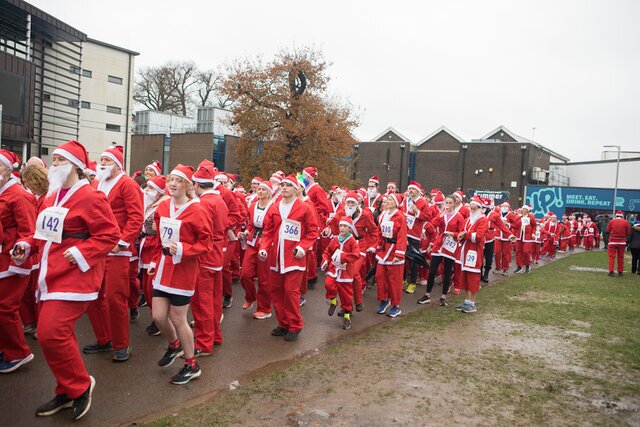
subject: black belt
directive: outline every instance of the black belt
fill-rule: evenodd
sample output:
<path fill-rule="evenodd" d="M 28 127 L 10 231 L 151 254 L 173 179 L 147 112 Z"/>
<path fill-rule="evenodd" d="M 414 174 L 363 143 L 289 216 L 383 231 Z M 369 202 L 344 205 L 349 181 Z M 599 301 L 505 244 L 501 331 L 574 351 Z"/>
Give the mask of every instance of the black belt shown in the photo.
<path fill-rule="evenodd" d="M 162 251 L 163 255 L 167 256 L 171 256 L 172 255 L 169 248 L 164 248 L 163 246 Z"/>
<path fill-rule="evenodd" d="M 390 244 L 396 244 L 397 242 L 397 240 L 393 238 L 385 238 L 385 241 Z"/>
<path fill-rule="evenodd" d="M 157 232 L 152 233 L 148 233 L 142 232 L 141 235 L 141 237 L 154 236 L 158 235 L 157 234 Z"/>
<path fill-rule="evenodd" d="M 63 231 L 62 237 L 63 239 L 70 238 L 80 239 L 85 240 L 91 237 L 92 236 L 88 233 L 64 233 Z"/>
<path fill-rule="evenodd" d="M 354 236 L 354 238 L 358 241 L 364 238 L 364 236 Z"/>

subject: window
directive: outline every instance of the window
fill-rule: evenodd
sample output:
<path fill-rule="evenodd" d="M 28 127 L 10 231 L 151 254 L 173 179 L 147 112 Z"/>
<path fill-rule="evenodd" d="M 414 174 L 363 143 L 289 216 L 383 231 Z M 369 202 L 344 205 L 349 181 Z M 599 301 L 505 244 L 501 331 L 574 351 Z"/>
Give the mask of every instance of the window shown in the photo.
<path fill-rule="evenodd" d="M 82 76 L 85 77 L 92 78 L 92 71 L 90 70 L 83 69 L 82 72 Z"/>
<path fill-rule="evenodd" d="M 106 126 L 106 130 L 118 132 L 120 132 L 121 127 L 120 125 L 108 124 L 107 122 Z"/>
<path fill-rule="evenodd" d="M 91 103 L 86 101 L 81 101 L 81 108 L 86 109 L 91 109 Z"/>
<path fill-rule="evenodd" d="M 48 102 L 52 101 L 51 100 L 51 94 L 47 93 L 43 93 L 42 96 L 43 101 Z"/>
<path fill-rule="evenodd" d="M 49 148 L 47 147 L 41 147 L 41 155 L 49 155 Z"/>
<path fill-rule="evenodd" d="M 81 74 L 81 68 L 77 66 L 73 65 L 70 65 L 69 67 L 69 71 L 72 73 L 77 74 Z"/>
<path fill-rule="evenodd" d="M 108 106 L 107 105 L 106 110 L 107 112 L 117 114 L 121 114 L 121 108 L 118 107 Z"/>
<path fill-rule="evenodd" d="M 123 83 L 123 79 L 119 77 L 109 75 L 108 78 L 108 82 L 109 82 L 122 85 Z"/>
<path fill-rule="evenodd" d="M 79 102 L 78 100 L 69 99 L 68 101 L 68 105 L 73 108 L 78 108 L 80 103 Z"/>

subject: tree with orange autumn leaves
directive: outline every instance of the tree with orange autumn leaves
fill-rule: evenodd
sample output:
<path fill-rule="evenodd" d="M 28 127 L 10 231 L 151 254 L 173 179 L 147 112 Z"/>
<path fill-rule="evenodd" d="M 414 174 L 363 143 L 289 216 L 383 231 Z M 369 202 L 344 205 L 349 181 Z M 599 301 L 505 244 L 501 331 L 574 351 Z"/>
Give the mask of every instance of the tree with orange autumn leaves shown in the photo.
<path fill-rule="evenodd" d="M 231 109 L 233 113 L 232 123 L 238 131 L 240 136 L 236 154 L 241 174 L 245 180 L 259 175 L 267 180 L 275 170 L 281 170 L 286 173 L 301 172 L 304 167 L 315 166 L 318 170 L 317 181 L 325 186 L 353 184 L 349 178 L 352 147 L 355 142 L 352 131 L 358 124 L 351 107 L 343 104 L 328 96 L 327 91 L 329 80 L 327 73 L 328 64 L 320 51 L 309 49 L 290 51 L 281 51 L 272 62 L 265 64 L 259 59 L 237 61 L 229 66 L 219 92 L 234 100 Z"/>

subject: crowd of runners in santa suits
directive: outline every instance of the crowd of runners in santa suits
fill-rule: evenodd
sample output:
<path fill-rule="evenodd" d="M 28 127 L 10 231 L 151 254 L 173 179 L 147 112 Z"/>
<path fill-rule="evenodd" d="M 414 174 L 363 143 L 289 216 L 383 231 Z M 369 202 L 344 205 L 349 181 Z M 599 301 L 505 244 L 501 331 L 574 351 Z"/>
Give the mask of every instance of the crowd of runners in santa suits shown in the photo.
<path fill-rule="evenodd" d="M 178 164 L 165 176 L 157 160 L 130 177 L 125 171 L 122 146 L 109 147 L 93 162 L 80 142 L 70 141 L 54 149 L 49 167 L 39 158 L 30 158 L 18 173 L 19 159 L 12 151 L 0 150 L 0 222 L 2 237 L 0 260 L 0 373 L 11 373 L 34 359 L 24 335 L 34 335 L 57 382 L 54 398 L 35 409 L 38 416 L 49 416 L 69 407 L 75 420 L 88 412 L 96 381 L 86 370 L 80 351 L 89 354 L 111 352 L 114 363 L 125 363 L 132 355 L 129 328 L 140 307 L 148 307 L 154 321 L 146 327 L 148 335 L 162 335 L 168 345 L 156 364 L 166 368 L 181 356 L 182 365 L 170 382 L 182 385 L 203 374 L 196 358 L 211 355 L 215 345 L 223 344 L 222 311 L 233 306 L 233 298 L 243 298 L 242 310 L 250 311 L 257 322 L 275 317 L 272 335 L 296 342 L 305 325 L 301 311 L 308 288 L 316 285 L 318 270 L 325 271 L 325 292 L 329 316 L 340 315 L 343 329 L 350 329 L 356 313 L 364 310 L 363 291 L 375 283 L 378 315 L 400 316 L 404 294 L 413 294 L 425 284 L 425 292 L 413 300 L 420 304 L 430 303 L 437 276 L 443 279 L 438 305 L 447 306 L 448 294 L 464 292 L 465 299 L 455 309 L 474 314 L 481 283 L 488 283 L 491 274 L 528 273 L 541 256 L 555 257 L 556 252 L 570 250 L 582 244 L 587 249 L 594 248 L 597 228 L 589 219 L 557 218 L 551 212 L 537 221 L 529 206 L 513 207 L 507 202 L 495 207 L 492 199 L 473 197 L 466 201 L 462 191 L 446 194 L 436 188 L 427 191 L 414 180 L 403 190 L 390 181 L 382 191 L 377 175 L 370 179 L 366 188 L 351 189 L 332 187 L 328 193 L 315 181 L 320 171 L 311 166 L 298 173 L 275 172 L 269 177 L 253 177 L 248 191 L 237 183 L 237 176 L 219 171 L 211 161 L 204 160 L 196 167 Z M 621 274 L 627 228 L 617 219 L 610 222 L 610 272 L 617 255 Z M 95 337 L 94 342 L 78 344 L 74 329 L 76 321 L 87 312 Z"/>

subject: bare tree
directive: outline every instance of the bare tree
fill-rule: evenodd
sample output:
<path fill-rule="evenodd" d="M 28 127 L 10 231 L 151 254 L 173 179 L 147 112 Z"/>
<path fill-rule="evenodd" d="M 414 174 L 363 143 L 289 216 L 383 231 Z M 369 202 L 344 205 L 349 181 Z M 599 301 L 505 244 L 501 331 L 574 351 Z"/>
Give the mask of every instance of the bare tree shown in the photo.
<path fill-rule="evenodd" d="M 150 109 L 160 111 L 177 112 L 178 105 L 175 93 L 176 88 L 175 84 L 174 73 L 167 66 L 160 66 L 158 67 L 146 67 L 139 71 L 135 84 L 133 97 L 135 101 Z"/>
<path fill-rule="evenodd" d="M 193 109 L 194 103 L 193 97 L 195 86 L 198 82 L 197 77 L 199 71 L 196 65 L 191 62 L 168 63 L 168 67 L 172 70 L 175 87 L 175 93 L 182 115 L 186 116 L 189 111 Z"/>
<path fill-rule="evenodd" d="M 225 108 L 231 105 L 233 101 L 230 96 L 221 93 L 221 87 L 222 79 L 219 73 L 211 70 L 199 72 L 196 78 L 198 82 L 198 87 L 197 91 L 199 102 L 198 100 L 199 106 L 203 107 L 212 105 L 221 108 Z"/>

